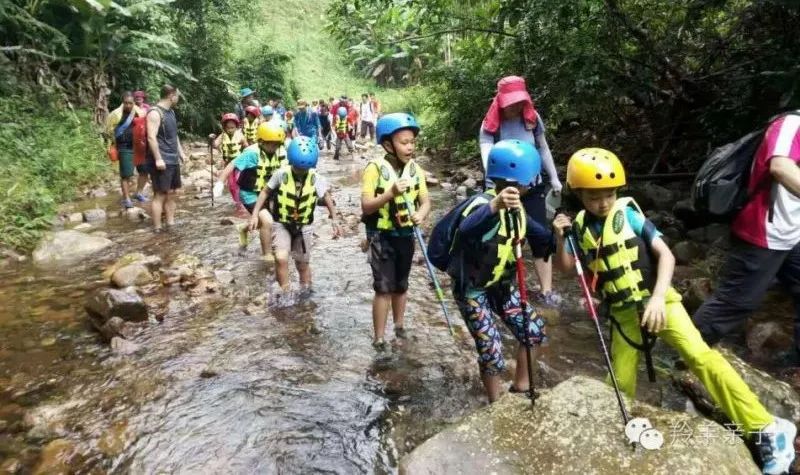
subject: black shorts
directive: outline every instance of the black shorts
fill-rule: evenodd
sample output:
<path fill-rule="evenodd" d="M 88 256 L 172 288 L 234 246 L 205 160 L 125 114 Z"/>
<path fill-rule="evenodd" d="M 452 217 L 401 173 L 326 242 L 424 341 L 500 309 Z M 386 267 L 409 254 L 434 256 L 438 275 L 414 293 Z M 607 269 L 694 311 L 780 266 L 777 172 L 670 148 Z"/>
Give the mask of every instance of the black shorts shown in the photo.
<path fill-rule="evenodd" d="M 547 222 L 546 203 L 546 198 L 548 191 L 548 185 L 542 183 L 530 189 L 526 195 L 522 199 L 523 206 L 528 216 L 546 228 L 549 228 L 549 223 Z M 544 258 L 547 252 L 547 247 L 537 246 L 531 241 L 531 249 L 532 253 L 535 258 Z"/>
<path fill-rule="evenodd" d="M 412 236 L 391 236 L 384 233 L 379 233 L 370 239 L 370 244 L 368 257 L 372 271 L 374 282 L 373 287 L 376 293 L 391 293 L 398 294 L 406 292 L 408 288 L 408 278 L 410 273 L 414 251 L 414 241 Z"/>
<path fill-rule="evenodd" d="M 252 216 L 254 208 L 256 204 L 256 202 L 254 202 L 250 204 L 242 203 L 242 204 L 248 212 L 248 214 L 249 212 Z"/>
<path fill-rule="evenodd" d="M 154 164 L 149 164 L 152 187 L 155 192 L 164 193 L 181 188 L 181 182 L 180 165 L 178 164 L 172 165 L 168 163 L 165 170 L 158 170 Z"/>

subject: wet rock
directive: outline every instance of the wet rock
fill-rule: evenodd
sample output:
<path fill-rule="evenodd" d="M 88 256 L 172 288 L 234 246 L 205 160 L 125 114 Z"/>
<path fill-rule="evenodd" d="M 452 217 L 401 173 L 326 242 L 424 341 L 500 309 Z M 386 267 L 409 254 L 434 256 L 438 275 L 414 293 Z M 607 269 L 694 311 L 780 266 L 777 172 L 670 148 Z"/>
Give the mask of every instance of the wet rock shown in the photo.
<path fill-rule="evenodd" d="M 134 221 L 138 221 L 145 220 L 148 216 L 142 208 L 137 207 L 133 207 L 125 210 L 125 215 L 128 220 Z"/>
<path fill-rule="evenodd" d="M 116 287 L 121 288 L 138 285 L 145 285 L 153 280 L 153 276 L 145 265 L 139 262 L 134 262 L 115 271 L 111 278 L 111 281 Z"/>
<path fill-rule="evenodd" d="M 440 184 L 439 180 L 430 174 L 426 174 L 426 184 L 429 186 L 436 186 Z"/>
<path fill-rule="evenodd" d="M 687 280 L 685 283 L 686 290 L 682 293 L 683 304 L 689 314 L 693 314 L 702 304 L 707 299 L 710 297 L 713 291 L 711 280 L 707 278 L 695 278 Z"/>
<path fill-rule="evenodd" d="M 234 225 L 235 223 L 234 219 L 229 217 L 224 217 L 220 219 L 220 224 L 223 225 Z"/>
<path fill-rule="evenodd" d="M 459 198 L 465 198 L 467 197 L 467 193 L 468 191 L 466 186 L 462 185 L 456 188 L 456 196 Z"/>
<path fill-rule="evenodd" d="M 634 417 L 646 417 L 665 439 L 661 450 L 632 450 L 625 434 L 614 393 L 610 386 L 594 379 L 576 376 L 543 393 L 532 410 L 528 399 L 508 394 L 489 407 L 480 410 L 431 438 L 402 459 L 400 472 L 410 474 L 454 473 L 473 474 L 508 474 L 531 473 L 534 466 L 536 473 L 635 473 L 662 474 L 685 473 L 690 466 L 693 473 L 738 474 L 760 473 L 744 443 L 739 439 L 732 440 L 724 428 L 701 418 L 657 408 L 641 403 L 628 406 Z M 691 432 L 697 439 L 701 433 L 710 435 L 701 442 L 676 436 L 670 430 L 677 425 Z"/>
<path fill-rule="evenodd" d="M 750 388 L 758 397 L 761 402 L 771 414 L 793 421 L 800 420 L 800 395 L 788 384 L 774 378 L 765 372 L 757 369 L 745 362 L 728 349 L 719 345 L 716 349 L 728 360 L 733 368 L 739 373 Z M 695 405 L 699 407 L 710 405 L 711 398 L 694 375 L 687 371 L 682 373 L 679 377 L 673 376 L 681 387 L 685 388 L 688 395 L 693 398 L 697 398 Z"/>
<path fill-rule="evenodd" d="M 793 335 L 780 322 L 774 321 L 768 321 L 752 324 L 747 331 L 746 340 L 748 349 L 758 358 L 763 360 L 778 352 L 791 348 L 793 341 Z"/>
<path fill-rule="evenodd" d="M 71 263 L 96 253 L 114 244 L 113 242 L 106 238 L 99 237 L 72 230 L 58 231 L 44 238 L 36 249 L 33 254 L 34 264 L 41 266 L 56 264 Z"/>
<path fill-rule="evenodd" d="M 729 226 L 721 223 L 713 223 L 704 227 L 693 229 L 687 232 L 688 237 L 696 242 L 709 243 L 713 243 L 722 238 L 727 238 L 730 232 Z"/>
<path fill-rule="evenodd" d="M 48 443 L 42 450 L 39 461 L 33 471 L 34 474 L 49 474 L 72 473 L 75 472 L 71 466 L 72 459 L 78 454 L 77 446 L 72 442 L 66 439 L 57 439 Z"/>
<path fill-rule="evenodd" d="M 100 222 L 105 221 L 107 217 L 105 210 L 97 208 L 93 209 L 90 209 L 83 212 L 83 220 L 88 223 Z"/>
<path fill-rule="evenodd" d="M 126 339 L 120 337 L 114 336 L 110 342 L 110 346 L 112 350 L 115 354 L 122 355 L 129 355 L 134 353 L 140 350 L 140 345 Z"/>
<path fill-rule="evenodd" d="M 474 177 L 469 177 L 462 182 L 462 186 L 466 187 L 468 189 L 475 189 L 477 185 L 477 181 Z"/>
<path fill-rule="evenodd" d="M 15 474 L 20 472 L 22 468 L 22 464 L 19 459 L 15 458 L 7 458 L 0 465 L 0 473 L 7 474 Z"/>
<path fill-rule="evenodd" d="M 211 367 L 209 367 L 202 370 L 199 376 L 202 378 L 206 379 L 216 377 L 219 373 L 220 372 L 216 369 Z"/>
<path fill-rule="evenodd" d="M 72 229 L 76 231 L 86 231 L 93 228 L 92 224 L 88 223 L 82 223 L 80 224 L 79 224 L 73 228 Z"/>
<path fill-rule="evenodd" d="M 11 261 L 19 263 L 27 261 L 27 256 L 19 253 L 11 249 L 1 249 L 0 253 L 2 256 Z"/>
<path fill-rule="evenodd" d="M 89 234 L 92 236 L 106 238 L 108 237 L 108 233 L 104 231 L 95 231 Z"/>
<path fill-rule="evenodd" d="M 98 319 L 104 323 L 113 317 L 118 317 L 126 321 L 138 322 L 147 321 L 148 317 L 148 309 L 141 297 L 135 293 L 130 293 L 122 290 L 114 289 L 98 289 L 89 296 L 84 306 L 87 311 L 94 319 Z"/>
<path fill-rule="evenodd" d="M 61 404 L 48 404 L 37 406 L 28 411 L 23 417 L 23 426 L 28 430 L 27 436 L 32 439 L 44 439 L 64 436 L 67 432 L 65 421 L 69 412 L 78 405 L 75 401 Z"/>
<path fill-rule="evenodd" d="M 109 457 L 114 457 L 123 452 L 129 441 L 128 427 L 128 423 L 125 419 L 114 424 L 99 438 L 97 446 L 100 451 L 105 455 Z"/>
<path fill-rule="evenodd" d="M 67 220 L 67 222 L 72 223 L 79 223 L 83 222 L 83 214 L 79 212 L 75 212 L 68 215 Z"/>
<path fill-rule="evenodd" d="M 440 185 L 443 190 L 447 191 L 451 191 L 454 187 L 454 186 L 452 183 L 448 182 L 442 182 L 441 185 Z"/>
<path fill-rule="evenodd" d="M 227 270 L 215 270 L 214 275 L 215 279 L 222 285 L 229 285 L 235 282 L 235 279 L 232 272 Z"/>
<path fill-rule="evenodd" d="M 99 198 L 106 197 L 108 194 L 106 190 L 102 188 L 96 188 L 98 189 L 91 190 L 88 194 L 89 197 L 95 198 Z"/>
<path fill-rule="evenodd" d="M 153 272 L 159 269 L 162 263 L 161 258 L 157 256 L 147 255 L 140 253 L 130 253 L 120 258 L 111 266 L 106 269 L 103 273 L 104 278 L 109 279 L 120 269 L 135 263 L 145 266 L 148 271 Z"/>
<path fill-rule="evenodd" d="M 628 194 L 635 199 L 640 206 L 644 209 L 655 210 L 668 210 L 672 209 L 674 202 L 673 191 L 653 183 L 648 182 L 646 183 L 638 183 L 629 187 Z"/>
<path fill-rule="evenodd" d="M 132 322 L 127 322 L 119 317 L 112 317 L 104 323 L 97 319 L 90 317 L 92 322 L 95 327 L 108 342 L 117 337 L 128 339 L 132 338 L 147 324 L 143 322 L 136 323 Z"/>
<path fill-rule="evenodd" d="M 122 214 L 118 211 L 112 211 L 107 213 L 107 218 L 109 218 L 110 219 L 119 217 Z"/>
<path fill-rule="evenodd" d="M 677 264 L 682 265 L 690 264 L 691 262 L 703 257 L 704 253 L 704 248 L 695 242 L 689 241 L 683 241 L 673 246 L 672 251 L 676 259 Z"/>

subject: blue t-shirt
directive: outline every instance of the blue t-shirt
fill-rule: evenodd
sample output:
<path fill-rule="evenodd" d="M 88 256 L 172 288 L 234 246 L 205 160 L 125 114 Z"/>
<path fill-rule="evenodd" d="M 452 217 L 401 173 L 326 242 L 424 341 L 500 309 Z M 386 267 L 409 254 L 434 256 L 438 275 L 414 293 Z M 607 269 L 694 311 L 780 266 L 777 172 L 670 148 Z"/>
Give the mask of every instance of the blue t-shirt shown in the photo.
<path fill-rule="evenodd" d="M 259 152 L 247 148 L 238 157 L 234 159 L 233 164 L 234 168 L 240 171 L 252 168 L 257 168 L 259 164 Z M 258 196 L 257 192 L 240 189 L 239 192 L 239 197 L 241 202 L 246 205 L 255 204 L 257 200 Z"/>
<path fill-rule="evenodd" d="M 625 215 L 628 222 L 634 232 L 638 237 L 642 238 L 648 248 L 650 248 L 654 240 L 662 236 L 662 233 L 657 230 L 655 226 L 643 215 L 636 210 L 628 206 L 625 211 Z M 604 224 L 604 220 L 591 215 L 588 211 L 585 214 L 585 223 L 591 230 L 595 236 L 601 235 Z M 573 250 L 567 245 L 567 252 L 572 256 Z"/>

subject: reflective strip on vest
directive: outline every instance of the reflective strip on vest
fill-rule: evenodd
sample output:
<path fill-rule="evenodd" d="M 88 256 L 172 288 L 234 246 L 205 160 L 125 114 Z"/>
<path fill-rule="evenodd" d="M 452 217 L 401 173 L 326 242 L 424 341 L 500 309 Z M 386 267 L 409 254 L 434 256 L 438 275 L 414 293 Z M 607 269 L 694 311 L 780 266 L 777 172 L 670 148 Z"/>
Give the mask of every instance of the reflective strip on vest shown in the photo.
<path fill-rule="evenodd" d="M 347 121 L 344 119 L 339 119 L 336 124 L 335 128 L 337 132 L 346 132 L 348 127 Z"/>
<path fill-rule="evenodd" d="M 243 122 L 243 132 L 248 142 L 252 144 L 256 143 L 257 139 L 257 135 L 258 121 L 255 119 L 251 121 L 249 118 L 245 118 Z"/>
<path fill-rule="evenodd" d="M 281 158 L 276 154 L 271 157 L 267 156 L 257 143 L 244 149 L 258 153 L 259 161 L 255 171 L 256 178 L 255 179 L 253 191 L 259 192 L 264 188 L 274 172 L 280 168 L 282 164 Z M 250 170 L 243 170 L 241 174 L 251 173 L 252 169 Z M 249 191 L 251 191 L 246 187 L 242 189 Z"/>
<path fill-rule="evenodd" d="M 294 175 L 290 168 L 287 168 L 282 178 L 281 183 L 277 191 L 277 197 L 276 201 L 277 209 L 277 218 L 279 222 L 286 224 L 295 224 L 306 225 L 313 222 L 315 208 L 317 199 L 316 188 L 316 172 L 312 168 L 306 175 L 305 180 L 298 196 Z"/>
<path fill-rule="evenodd" d="M 634 231 L 626 216 L 626 210 L 629 205 L 643 215 L 639 206 L 632 198 L 626 197 L 617 200 L 604 221 L 601 239 L 599 244 L 585 224 L 585 209 L 576 216 L 575 223 L 579 238 L 579 245 L 589 261 L 587 267 L 597 276 L 602 297 L 613 307 L 619 307 L 633 303 L 640 303 L 651 295 L 650 288 L 652 284 L 651 260 L 645 243 Z"/>
<path fill-rule="evenodd" d="M 400 176 L 410 180 L 411 184 L 404 195 L 398 196 L 385 204 L 378 210 L 377 229 L 383 231 L 413 227 L 405 202 L 407 198 L 411 204 L 412 211 L 419 206 L 418 197 L 421 183 L 418 165 L 412 159 L 405 164 Z M 384 158 L 379 158 L 370 162 L 377 167 L 379 174 L 378 183 L 375 192 L 375 196 L 379 196 L 393 186 L 394 182 L 399 179 L 392 165 Z"/>
<path fill-rule="evenodd" d="M 234 141 L 234 137 L 236 137 L 235 131 L 233 136 L 229 136 L 226 132 L 223 132 L 221 145 L 222 153 L 223 160 L 227 163 L 234 159 L 240 153 L 241 149 L 241 143 Z"/>

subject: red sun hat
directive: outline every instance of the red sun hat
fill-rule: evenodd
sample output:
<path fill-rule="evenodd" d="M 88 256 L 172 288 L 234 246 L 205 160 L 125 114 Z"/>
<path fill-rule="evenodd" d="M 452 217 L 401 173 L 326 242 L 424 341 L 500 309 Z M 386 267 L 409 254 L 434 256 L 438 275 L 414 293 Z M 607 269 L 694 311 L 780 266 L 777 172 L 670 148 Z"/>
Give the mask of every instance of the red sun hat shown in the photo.
<path fill-rule="evenodd" d="M 521 102 L 533 102 L 528 92 L 524 78 L 517 76 L 508 76 L 501 79 L 497 85 L 497 93 L 498 105 L 502 108 Z"/>
<path fill-rule="evenodd" d="M 133 93 L 134 98 L 146 98 L 146 93 L 140 90 L 138 90 Z"/>

